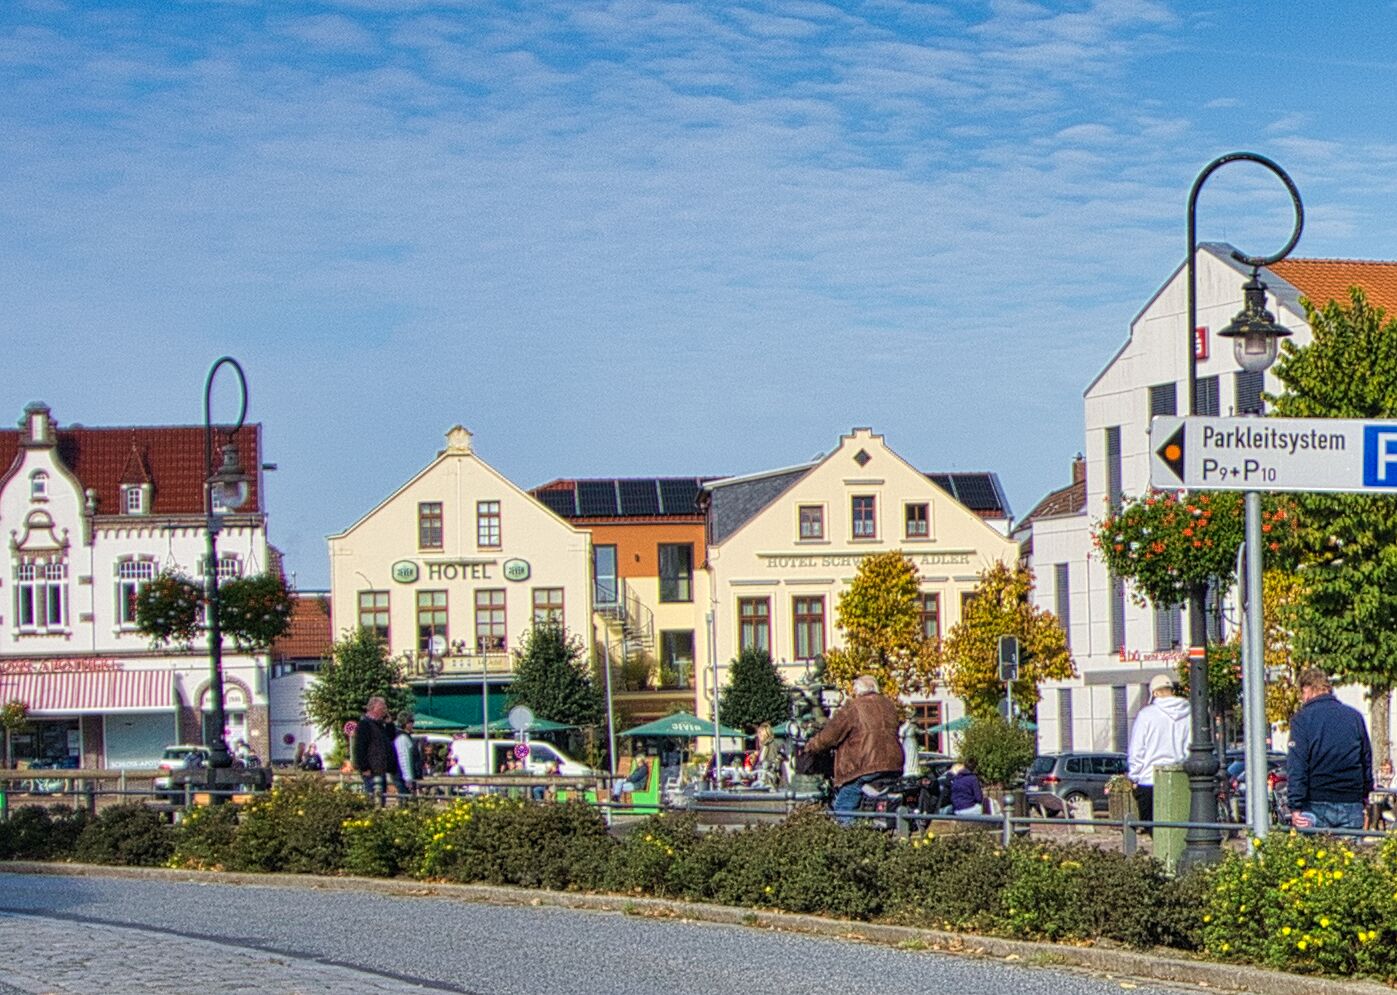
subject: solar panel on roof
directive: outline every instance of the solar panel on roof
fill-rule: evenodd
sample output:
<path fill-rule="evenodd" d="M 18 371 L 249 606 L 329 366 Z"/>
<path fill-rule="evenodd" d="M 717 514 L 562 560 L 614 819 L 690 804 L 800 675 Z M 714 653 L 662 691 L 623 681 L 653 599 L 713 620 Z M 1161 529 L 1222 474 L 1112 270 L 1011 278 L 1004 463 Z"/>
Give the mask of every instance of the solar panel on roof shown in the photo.
<path fill-rule="evenodd" d="M 658 481 L 660 496 L 664 514 L 697 514 L 697 499 L 699 491 L 699 480 L 691 478 L 666 478 Z"/>
<path fill-rule="evenodd" d="M 620 507 L 622 515 L 656 515 L 661 511 L 657 487 L 654 479 L 619 480 Z"/>
<path fill-rule="evenodd" d="M 980 510 L 995 510 L 1000 508 L 999 496 L 988 474 L 957 474 L 955 478 L 955 493 L 958 499 L 969 508 Z"/>
<path fill-rule="evenodd" d="M 620 512 L 617 503 L 615 480 L 594 480 L 592 481 L 578 481 L 577 486 L 577 493 L 579 513 L 583 516 L 617 516 Z"/>
<path fill-rule="evenodd" d="M 928 473 L 927 477 L 944 490 L 954 495 L 954 489 L 950 474 L 940 473 Z"/>
<path fill-rule="evenodd" d="M 574 492 L 568 489 L 538 491 L 536 496 L 543 504 L 561 516 L 566 517 L 573 517 L 577 514 L 575 496 Z"/>

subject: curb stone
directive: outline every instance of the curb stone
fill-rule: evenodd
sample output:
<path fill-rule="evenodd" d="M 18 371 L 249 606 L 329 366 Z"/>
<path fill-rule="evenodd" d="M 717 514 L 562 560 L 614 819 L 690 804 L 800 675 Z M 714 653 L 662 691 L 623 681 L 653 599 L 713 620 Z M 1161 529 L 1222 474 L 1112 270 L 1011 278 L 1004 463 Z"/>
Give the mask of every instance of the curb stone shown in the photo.
<path fill-rule="evenodd" d="M 951 955 L 987 957 L 1030 965 L 1076 968 L 1111 977 L 1188 984 L 1225 992 L 1257 993 L 1261 995 L 1393 995 L 1394 988 L 1374 982 L 1297 975 L 1243 965 L 1231 965 L 1187 958 L 1172 951 L 1166 954 L 1111 948 L 1016 940 L 912 927 L 827 919 L 818 916 L 653 898 L 562 892 L 498 886 L 419 882 L 399 879 L 224 872 L 0 860 L 0 871 L 22 874 L 233 884 L 256 887 L 297 887 L 336 891 L 370 892 L 403 897 L 453 898 L 487 904 L 558 907 L 763 928 L 908 948 L 920 948 Z"/>

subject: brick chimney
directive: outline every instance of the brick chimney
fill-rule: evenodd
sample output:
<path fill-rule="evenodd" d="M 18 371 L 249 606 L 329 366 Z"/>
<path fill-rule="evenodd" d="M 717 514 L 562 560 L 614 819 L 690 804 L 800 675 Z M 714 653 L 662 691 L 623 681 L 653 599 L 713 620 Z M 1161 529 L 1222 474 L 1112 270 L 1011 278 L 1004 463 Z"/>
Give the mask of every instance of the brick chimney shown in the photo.
<path fill-rule="evenodd" d="M 1074 457 L 1072 464 L 1072 484 L 1077 484 L 1085 482 L 1086 478 L 1086 462 L 1083 454 L 1079 453 Z"/>

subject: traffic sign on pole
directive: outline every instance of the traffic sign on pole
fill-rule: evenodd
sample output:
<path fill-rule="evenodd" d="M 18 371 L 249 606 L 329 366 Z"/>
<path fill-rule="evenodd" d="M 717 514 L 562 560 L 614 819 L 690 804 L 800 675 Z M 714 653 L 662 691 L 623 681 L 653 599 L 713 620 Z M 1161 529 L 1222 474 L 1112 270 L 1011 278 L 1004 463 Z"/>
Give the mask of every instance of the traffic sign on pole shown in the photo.
<path fill-rule="evenodd" d="M 1263 491 L 1358 492 L 1367 493 L 1397 492 L 1397 421 L 1341 419 L 1185 417 L 1157 416 L 1152 420 L 1150 432 L 1150 485 L 1165 489 Z"/>

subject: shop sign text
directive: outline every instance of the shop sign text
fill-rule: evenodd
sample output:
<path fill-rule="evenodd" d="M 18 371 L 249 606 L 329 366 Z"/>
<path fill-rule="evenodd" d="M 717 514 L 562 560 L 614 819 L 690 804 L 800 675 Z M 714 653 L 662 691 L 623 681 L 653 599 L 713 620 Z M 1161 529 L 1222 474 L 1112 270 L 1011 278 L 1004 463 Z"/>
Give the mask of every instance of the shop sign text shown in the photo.
<path fill-rule="evenodd" d="M 84 657 L 82 658 L 25 658 L 0 660 L 0 674 L 20 675 L 25 674 L 75 673 L 112 672 L 124 670 L 124 662 L 110 658 Z"/>
<path fill-rule="evenodd" d="M 868 552 L 864 553 L 827 553 L 806 555 L 796 554 L 758 554 L 766 560 L 767 569 L 787 569 L 857 567 L 863 559 L 880 553 Z M 918 568 L 946 566 L 963 566 L 971 564 L 971 551 L 920 552 L 903 552 Z"/>

